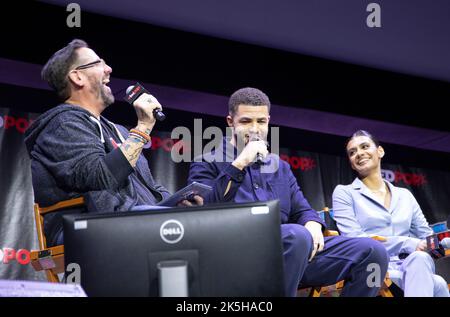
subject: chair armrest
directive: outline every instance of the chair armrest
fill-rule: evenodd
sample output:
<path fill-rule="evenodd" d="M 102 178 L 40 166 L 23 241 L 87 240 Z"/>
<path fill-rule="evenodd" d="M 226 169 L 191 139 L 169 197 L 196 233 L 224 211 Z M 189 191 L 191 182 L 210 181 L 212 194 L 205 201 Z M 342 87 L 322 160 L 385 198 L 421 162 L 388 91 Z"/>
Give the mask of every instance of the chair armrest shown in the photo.
<path fill-rule="evenodd" d="M 375 235 L 369 237 L 377 241 L 382 242 L 386 242 L 387 240 L 387 238 L 383 236 Z"/>
<path fill-rule="evenodd" d="M 41 250 L 32 250 L 30 253 L 30 258 L 31 260 L 35 260 L 48 256 L 55 256 L 60 254 L 64 254 L 64 245 L 58 245 L 53 247 L 52 247 Z"/>
<path fill-rule="evenodd" d="M 32 267 L 37 271 L 46 270 L 52 269 L 56 273 L 60 273 L 65 271 L 64 264 L 64 245 L 59 245 L 54 247 L 53 247 L 42 250 L 34 250 L 30 252 L 30 258 Z"/>
<path fill-rule="evenodd" d="M 63 201 L 61 201 L 55 204 L 48 207 L 40 207 L 40 214 L 43 215 L 47 213 L 57 211 L 61 209 L 72 207 L 83 206 L 85 202 L 83 197 L 80 197 L 76 198 Z"/>
<path fill-rule="evenodd" d="M 334 230 L 325 230 L 324 232 L 324 236 L 326 237 L 331 236 L 339 236 L 339 232 Z"/>

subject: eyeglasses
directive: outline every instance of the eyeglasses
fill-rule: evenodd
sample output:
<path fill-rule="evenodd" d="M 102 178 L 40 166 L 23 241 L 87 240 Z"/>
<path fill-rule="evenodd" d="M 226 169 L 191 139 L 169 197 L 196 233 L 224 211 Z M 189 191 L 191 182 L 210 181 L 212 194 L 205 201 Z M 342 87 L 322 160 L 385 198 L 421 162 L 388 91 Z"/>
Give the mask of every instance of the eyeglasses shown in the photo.
<path fill-rule="evenodd" d="M 105 65 L 105 61 L 102 59 L 101 59 L 85 64 L 75 67 L 74 70 L 80 70 L 96 66 L 96 65 L 101 64 L 104 66 Z"/>

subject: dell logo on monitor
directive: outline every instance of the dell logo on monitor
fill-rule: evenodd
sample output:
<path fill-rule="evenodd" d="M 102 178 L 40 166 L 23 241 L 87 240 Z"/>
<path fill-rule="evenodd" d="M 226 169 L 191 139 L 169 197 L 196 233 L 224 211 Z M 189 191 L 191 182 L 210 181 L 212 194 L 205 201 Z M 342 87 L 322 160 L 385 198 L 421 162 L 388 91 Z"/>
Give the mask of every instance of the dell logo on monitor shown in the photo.
<path fill-rule="evenodd" d="M 161 225 L 160 230 L 160 235 L 163 241 L 167 243 L 173 244 L 178 242 L 183 238 L 184 232 L 184 228 L 182 224 L 178 221 L 176 220 L 167 220 Z"/>

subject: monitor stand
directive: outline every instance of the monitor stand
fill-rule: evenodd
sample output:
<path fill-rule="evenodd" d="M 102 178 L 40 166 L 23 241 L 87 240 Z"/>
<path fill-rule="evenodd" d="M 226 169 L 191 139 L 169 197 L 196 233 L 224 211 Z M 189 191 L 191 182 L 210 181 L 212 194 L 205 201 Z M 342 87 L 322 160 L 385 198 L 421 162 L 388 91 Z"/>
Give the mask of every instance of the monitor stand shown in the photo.
<path fill-rule="evenodd" d="M 158 277 L 159 297 L 188 297 L 188 262 L 184 260 L 169 260 L 165 261 L 158 262 L 157 266 L 158 272 Z"/>

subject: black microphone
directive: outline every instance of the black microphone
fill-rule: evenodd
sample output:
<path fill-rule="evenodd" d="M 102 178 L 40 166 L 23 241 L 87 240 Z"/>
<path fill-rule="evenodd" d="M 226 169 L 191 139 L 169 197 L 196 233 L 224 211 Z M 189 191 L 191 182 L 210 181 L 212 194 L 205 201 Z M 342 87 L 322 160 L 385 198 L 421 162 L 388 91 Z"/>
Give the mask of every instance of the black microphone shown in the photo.
<path fill-rule="evenodd" d="M 437 234 L 434 234 L 427 237 L 426 238 L 427 246 L 427 250 L 430 255 L 434 258 L 436 259 L 441 258 L 445 256 L 445 248 L 442 242 L 444 242 L 444 244 L 448 244 L 448 242 L 449 241 L 445 240 L 450 238 L 445 238 L 440 242 Z"/>
<path fill-rule="evenodd" d="M 263 158 L 262 154 L 258 153 L 257 152 L 256 159 L 256 163 L 259 164 L 263 164 Z"/>
<path fill-rule="evenodd" d="M 132 105 L 133 105 L 134 101 L 138 98 L 144 93 L 150 94 L 149 93 L 141 84 L 137 82 L 136 84 L 128 87 L 126 91 L 125 100 Z M 165 120 L 166 116 L 165 115 L 159 108 L 157 108 L 153 110 L 153 114 L 156 120 L 161 121 Z"/>
<path fill-rule="evenodd" d="M 438 259 L 444 257 L 446 254 L 445 250 L 450 250 L 450 237 L 448 237 L 442 238 L 439 242 L 440 236 L 439 238 L 439 234 L 434 234 L 427 237 L 426 238 L 427 246 L 427 250 L 426 251 L 433 257 L 431 258 Z M 410 254 L 406 253 L 400 253 L 399 256 L 400 259 L 404 259 Z"/>
<path fill-rule="evenodd" d="M 263 164 L 263 159 L 264 159 L 262 154 L 258 153 L 256 155 L 256 163 L 259 164 Z M 257 134 L 252 133 L 250 136 L 249 141 L 259 141 L 261 140 L 259 136 Z"/>

